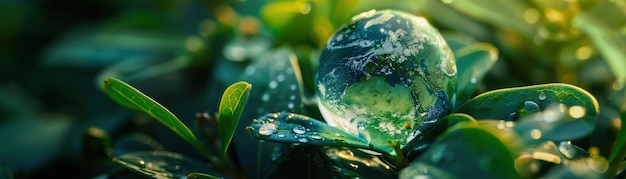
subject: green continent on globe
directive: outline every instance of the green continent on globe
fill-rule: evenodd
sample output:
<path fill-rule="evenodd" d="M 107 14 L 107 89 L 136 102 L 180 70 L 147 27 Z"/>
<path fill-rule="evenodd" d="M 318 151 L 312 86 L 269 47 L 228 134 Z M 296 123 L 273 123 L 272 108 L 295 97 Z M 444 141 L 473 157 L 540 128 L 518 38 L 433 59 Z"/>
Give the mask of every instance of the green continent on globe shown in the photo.
<path fill-rule="evenodd" d="M 399 11 L 389 10 L 377 11 L 373 10 L 356 15 L 339 29 L 327 43 L 320 56 L 316 78 L 318 105 L 327 123 L 367 140 L 373 145 L 391 152 L 393 150 L 386 140 L 398 141 L 403 145 L 418 126 L 436 121 L 449 113 L 452 108 L 456 83 L 456 67 L 453 55 L 442 36 L 423 18 Z"/>

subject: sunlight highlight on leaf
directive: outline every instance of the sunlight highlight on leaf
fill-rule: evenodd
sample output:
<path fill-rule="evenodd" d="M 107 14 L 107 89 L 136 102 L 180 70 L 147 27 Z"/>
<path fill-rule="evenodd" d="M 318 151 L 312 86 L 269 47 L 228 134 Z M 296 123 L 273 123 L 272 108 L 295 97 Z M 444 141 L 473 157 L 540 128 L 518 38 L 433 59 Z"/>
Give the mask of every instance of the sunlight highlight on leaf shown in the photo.
<path fill-rule="evenodd" d="M 219 108 L 218 113 L 219 113 L 218 122 L 219 127 L 218 127 L 221 140 L 222 144 L 220 152 L 221 155 L 225 155 L 228 148 L 230 142 L 236 129 L 241 115 L 243 111 L 250 93 L 251 88 L 252 88 L 251 84 L 244 82 L 237 82 L 228 87 L 225 91 L 222 97 Z"/>
<path fill-rule="evenodd" d="M 198 140 L 186 125 L 179 120 L 176 116 L 163 106 L 141 92 L 130 85 L 116 78 L 107 78 L 104 82 L 102 87 L 106 94 L 120 104 L 125 107 L 143 112 L 156 119 L 180 136 L 208 158 L 212 158 L 209 152 Z"/>

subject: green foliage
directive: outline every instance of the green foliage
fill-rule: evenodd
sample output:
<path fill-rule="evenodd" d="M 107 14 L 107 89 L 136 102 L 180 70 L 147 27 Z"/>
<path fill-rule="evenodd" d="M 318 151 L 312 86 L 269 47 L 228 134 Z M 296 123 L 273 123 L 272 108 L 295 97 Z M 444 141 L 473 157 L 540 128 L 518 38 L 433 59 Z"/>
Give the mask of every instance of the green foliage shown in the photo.
<path fill-rule="evenodd" d="M 461 104 L 469 98 L 485 75 L 497 60 L 498 56 L 498 52 L 496 48 L 489 44 L 484 44 L 479 43 L 464 47 L 454 51 L 455 53 L 457 69 L 457 76 L 456 99 L 458 104 Z"/>
<path fill-rule="evenodd" d="M 369 144 L 363 139 L 331 126 L 316 119 L 297 114 L 282 112 L 284 113 L 270 113 L 258 118 L 247 129 L 256 139 L 286 143 L 297 143 L 303 145 L 326 146 L 349 147 L 358 148 L 377 151 L 373 153 L 379 153 L 386 154 L 385 150 L 376 147 Z"/>
<path fill-rule="evenodd" d="M 222 145 L 220 151 L 220 155 L 226 155 L 227 150 L 235 132 L 240 117 L 243 111 L 249 95 L 252 86 L 245 82 L 237 82 L 228 87 L 223 94 L 220 104 L 218 112 L 218 123 L 219 135 L 221 139 Z"/>
<path fill-rule="evenodd" d="M 162 151 L 144 151 L 142 152 L 135 152 L 129 153 L 113 158 L 113 161 L 123 166 L 124 167 L 148 177 L 157 178 L 182 178 L 187 176 L 188 174 L 198 172 L 207 172 L 216 173 L 205 167 L 203 163 L 196 160 L 177 153 Z"/>
<path fill-rule="evenodd" d="M 116 1 L 82 3 L 80 8 L 58 8 L 45 3 L 8 0 L 0 5 L 10 16 L 0 17 L 0 55 L 7 59 L 0 62 L 0 115 L 0 136 L 10 136 L 0 143 L 0 178 L 38 178 L 48 176 L 88 178 L 128 176 L 130 171 L 152 178 L 423 178 L 617 178 L 626 175 L 626 50 L 626 6 L 624 2 L 611 0 L 489 0 L 481 1 L 459 0 L 412 0 L 390 1 L 365 0 L 175 1 L 168 2 Z M 423 17 L 440 31 L 456 57 L 457 81 L 452 113 L 418 126 L 405 127 L 414 131 L 405 145 L 396 145 L 396 154 L 369 144 L 354 131 L 346 132 L 325 123 L 315 98 L 317 86 L 314 79 L 320 51 L 334 31 L 354 15 L 371 10 L 395 9 Z M 216 115 L 198 116 L 197 126 L 186 125 L 169 110 L 191 117 L 194 112 Z M 196 148 L 189 150 L 170 138 L 169 129 Z M 148 115 L 167 127 L 145 123 L 145 115 L 135 115 L 117 105 Z M 90 16 L 65 16 L 73 9 L 89 9 Z M 103 98 L 93 86 L 94 80 L 109 99 Z M 153 100 L 168 98 L 168 109 Z M 135 88 L 152 89 L 149 97 Z M 124 82 L 140 82 L 134 87 Z M 105 103 L 110 99 L 118 103 Z"/>
<path fill-rule="evenodd" d="M 130 85 L 120 80 L 113 78 L 107 78 L 104 82 L 102 87 L 106 94 L 123 106 L 143 112 L 156 119 L 162 123 L 181 137 L 188 142 L 208 158 L 212 158 L 206 147 L 202 145 L 188 127 L 166 108 Z"/>

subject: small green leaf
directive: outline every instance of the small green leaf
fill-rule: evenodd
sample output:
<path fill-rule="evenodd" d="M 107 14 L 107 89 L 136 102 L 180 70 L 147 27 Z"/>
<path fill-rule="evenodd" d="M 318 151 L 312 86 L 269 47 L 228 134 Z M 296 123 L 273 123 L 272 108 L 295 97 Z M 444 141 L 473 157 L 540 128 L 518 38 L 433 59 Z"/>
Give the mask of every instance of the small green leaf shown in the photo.
<path fill-rule="evenodd" d="M 194 172 L 187 174 L 187 179 L 219 179 L 219 177 L 214 176 L 202 173 Z"/>
<path fill-rule="evenodd" d="M 377 153 L 386 154 L 385 150 L 380 149 L 370 144 L 366 141 L 356 136 L 347 133 L 337 128 L 330 126 L 323 122 L 309 117 L 297 114 L 283 112 L 281 113 L 271 113 L 258 118 L 247 128 L 254 137 L 261 140 L 284 143 L 295 143 L 303 145 L 350 147 L 372 150 L 372 152 Z"/>
<path fill-rule="evenodd" d="M 186 125 L 179 120 L 176 116 L 163 106 L 141 92 L 130 85 L 116 78 L 107 78 L 103 84 L 103 88 L 106 94 L 123 106 L 143 112 L 158 120 L 181 137 L 192 145 L 208 158 L 211 158 L 209 151 L 202 145 Z"/>
<path fill-rule="evenodd" d="M 490 44 L 484 43 L 478 43 L 460 49 L 455 51 L 457 70 L 458 70 L 457 77 L 457 86 L 456 90 L 457 98 L 457 104 L 461 104 L 467 100 L 472 94 L 484 76 L 491 68 L 498 58 L 498 52 L 496 48 Z"/>
<path fill-rule="evenodd" d="M 221 155 L 225 155 L 231 140 L 238 124 L 239 119 L 244 109 L 246 103 L 249 96 L 250 92 L 252 86 L 248 83 L 244 82 L 237 82 L 228 87 L 223 94 L 218 111 L 219 115 L 218 120 L 218 129 L 222 144 L 221 149 Z"/>
<path fill-rule="evenodd" d="M 599 108 L 596 98 L 583 89 L 575 86 L 566 84 L 555 83 L 553 84 L 547 84 L 503 89 L 486 92 L 471 99 L 461 106 L 456 112 L 465 113 L 470 115 L 477 119 L 492 119 L 511 120 L 524 119 L 514 128 L 523 135 L 536 129 L 541 130 L 543 135 L 534 138 L 538 138 L 552 140 L 570 140 L 578 138 L 588 134 L 592 131 L 595 124 L 595 120 L 598 114 Z M 537 115 L 541 110 L 543 115 Z"/>
<path fill-rule="evenodd" d="M 140 152 L 135 152 L 129 153 L 113 158 L 113 161 L 133 171 L 152 178 L 183 178 L 193 172 L 200 172 L 218 174 L 217 171 L 212 170 L 201 162 L 189 157 L 177 153 L 164 151 L 142 151 Z"/>

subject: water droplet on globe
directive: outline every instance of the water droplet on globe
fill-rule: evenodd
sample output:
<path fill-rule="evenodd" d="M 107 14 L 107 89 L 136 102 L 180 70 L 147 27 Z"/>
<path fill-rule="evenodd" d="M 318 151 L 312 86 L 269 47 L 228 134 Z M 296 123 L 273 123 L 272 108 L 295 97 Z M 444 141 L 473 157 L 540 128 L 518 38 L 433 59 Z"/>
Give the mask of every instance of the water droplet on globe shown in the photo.
<path fill-rule="evenodd" d="M 547 97 L 546 93 L 542 91 L 542 92 L 539 93 L 538 99 L 541 100 L 545 100 Z"/>
<path fill-rule="evenodd" d="M 304 126 L 300 125 L 296 125 L 292 130 L 294 133 L 298 134 L 302 134 L 306 133 L 306 128 Z"/>
<path fill-rule="evenodd" d="M 277 125 L 273 123 L 265 123 L 261 125 L 259 129 L 259 134 L 264 136 L 268 136 L 274 134 L 277 130 Z"/>

